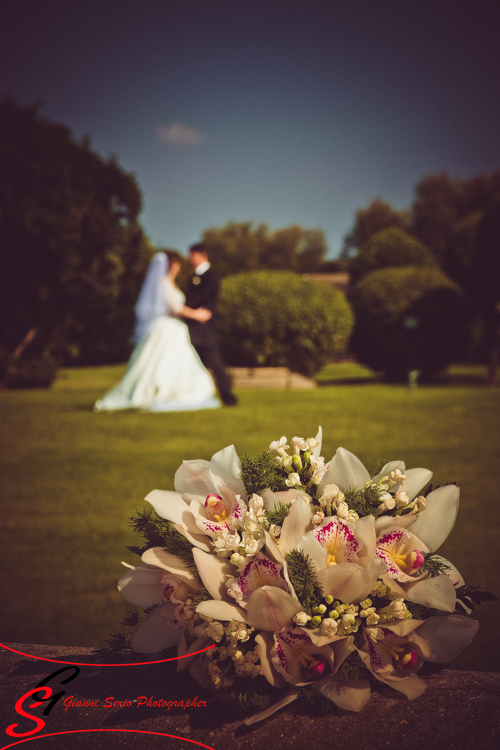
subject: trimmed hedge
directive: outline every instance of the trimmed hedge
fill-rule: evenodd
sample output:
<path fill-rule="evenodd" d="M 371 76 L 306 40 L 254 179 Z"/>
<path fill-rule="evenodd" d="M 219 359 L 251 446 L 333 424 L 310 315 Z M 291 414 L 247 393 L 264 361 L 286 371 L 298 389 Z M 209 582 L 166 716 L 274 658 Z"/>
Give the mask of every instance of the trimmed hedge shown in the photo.
<path fill-rule="evenodd" d="M 218 327 L 221 345 L 226 363 L 232 366 L 256 367 L 261 366 L 283 366 L 310 377 L 345 351 L 353 325 L 353 315 L 349 304 L 340 291 L 324 283 L 302 278 L 293 272 L 283 271 L 258 271 L 229 276 L 222 281 L 218 306 Z"/>
<path fill-rule="evenodd" d="M 409 370 L 419 370 L 421 379 L 431 379 L 441 370 L 454 361 L 459 361 L 466 354 L 471 338 L 471 326 L 472 318 L 468 302 L 461 289 L 438 269 L 406 267 L 382 269 L 368 274 L 354 286 L 350 296 L 356 315 L 356 324 L 351 343 L 351 350 L 362 363 L 377 371 L 384 372 L 388 380 L 407 380 Z"/>
<path fill-rule="evenodd" d="M 379 231 L 367 240 L 361 247 L 358 254 L 352 261 L 350 270 L 352 283 L 356 282 L 371 272 L 390 267 L 418 266 L 432 268 L 438 268 L 438 263 L 429 249 L 418 240 L 403 230 L 395 227 L 391 227 Z"/>

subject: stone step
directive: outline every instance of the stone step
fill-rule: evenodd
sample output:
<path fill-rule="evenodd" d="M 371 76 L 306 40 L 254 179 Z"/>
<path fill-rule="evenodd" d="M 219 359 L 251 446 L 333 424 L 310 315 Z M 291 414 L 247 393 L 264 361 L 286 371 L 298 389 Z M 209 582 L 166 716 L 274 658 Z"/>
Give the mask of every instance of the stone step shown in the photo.
<path fill-rule="evenodd" d="M 317 387 L 315 381 L 300 374 L 291 372 L 287 367 L 265 367 L 249 368 L 235 367 L 229 369 L 233 380 L 233 385 L 234 389 L 243 388 L 289 390 L 312 389 Z"/>

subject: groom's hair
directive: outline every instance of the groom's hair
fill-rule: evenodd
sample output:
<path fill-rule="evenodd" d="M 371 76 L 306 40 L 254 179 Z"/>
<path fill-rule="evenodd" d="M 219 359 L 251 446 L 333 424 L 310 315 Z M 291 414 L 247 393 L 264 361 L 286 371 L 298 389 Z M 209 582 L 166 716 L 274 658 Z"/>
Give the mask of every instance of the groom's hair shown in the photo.
<path fill-rule="evenodd" d="M 208 244 L 204 242 L 200 242 L 195 244 L 194 244 L 189 247 L 189 252 L 197 252 L 206 255 L 208 261 L 210 254 L 210 248 Z"/>

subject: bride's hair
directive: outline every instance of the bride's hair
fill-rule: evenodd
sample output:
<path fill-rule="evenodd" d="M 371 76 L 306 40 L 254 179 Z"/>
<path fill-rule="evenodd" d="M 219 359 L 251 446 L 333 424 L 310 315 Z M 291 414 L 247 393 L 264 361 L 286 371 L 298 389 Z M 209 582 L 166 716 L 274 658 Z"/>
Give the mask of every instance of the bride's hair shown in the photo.
<path fill-rule="evenodd" d="M 177 262 L 182 264 L 182 257 L 180 253 L 174 250 L 165 250 L 164 252 L 167 257 L 169 265 L 174 262 Z"/>

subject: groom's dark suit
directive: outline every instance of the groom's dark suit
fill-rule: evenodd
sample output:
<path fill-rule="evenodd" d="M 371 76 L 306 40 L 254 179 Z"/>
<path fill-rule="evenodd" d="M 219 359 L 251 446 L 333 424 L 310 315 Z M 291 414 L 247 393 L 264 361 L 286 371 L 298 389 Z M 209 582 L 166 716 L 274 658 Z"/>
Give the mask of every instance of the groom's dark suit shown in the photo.
<path fill-rule="evenodd" d="M 219 349 L 216 326 L 213 316 L 209 321 L 203 323 L 190 319 L 186 319 L 192 343 L 204 365 L 212 372 L 223 403 L 227 405 L 232 405 L 236 404 L 236 398 L 231 391 L 231 383 L 226 371 Z M 205 307 L 214 314 L 215 310 L 219 285 L 218 279 L 209 267 L 203 274 L 194 276 L 189 285 L 186 292 L 186 305 L 194 309 Z"/>

